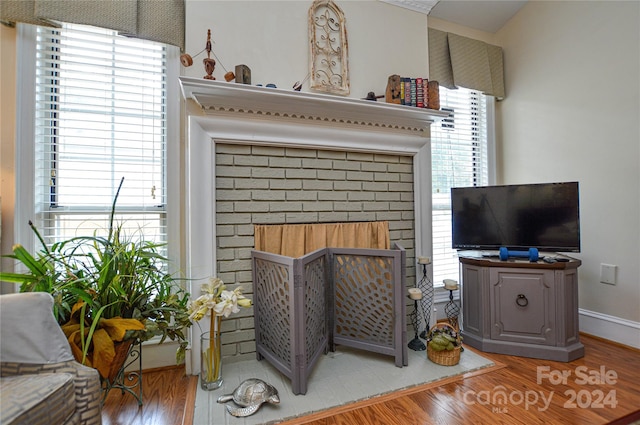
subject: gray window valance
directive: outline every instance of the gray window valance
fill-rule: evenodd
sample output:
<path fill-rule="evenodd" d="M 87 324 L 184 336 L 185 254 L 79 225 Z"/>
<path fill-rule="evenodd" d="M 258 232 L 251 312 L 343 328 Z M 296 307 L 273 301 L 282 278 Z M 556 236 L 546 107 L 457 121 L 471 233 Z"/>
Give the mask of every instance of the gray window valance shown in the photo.
<path fill-rule="evenodd" d="M 0 20 L 4 23 L 14 23 L 19 22 L 37 25 L 51 26 L 58 27 L 60 22 L 88 25 L 115 30 L 123 35 L 161 42 L 177 46 L 184 51 L 185 37 L 185 7 L 184 0 L 1 0 L 0 5 Z"/>
<path fill-rule="evenodd" d="M 502 48 L 469 38 L 429 28 L 429 79 L 438 81 L 440 85 L 452 89 L 460 87 L 481 91 L 486 94 L 501 99 L 505 97 L 504 78 Z"/>

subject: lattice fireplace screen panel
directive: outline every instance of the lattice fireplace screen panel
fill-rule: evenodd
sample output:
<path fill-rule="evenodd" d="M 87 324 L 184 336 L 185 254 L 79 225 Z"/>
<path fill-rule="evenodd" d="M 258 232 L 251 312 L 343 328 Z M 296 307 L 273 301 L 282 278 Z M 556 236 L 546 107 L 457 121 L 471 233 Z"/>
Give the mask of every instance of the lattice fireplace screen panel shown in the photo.
<path fill-rule="evenodd" d="M 291 380 L 293 394 L 306 394 L 308 377 L 322 354 L 335 350 L 337 344 L 393 356 L 397 367 L 408 365 L 405 305 L 405 274 L 406 252 L 400 245 L 394 243 L 394 249 L 323 248 L 298 258 L 294 258 L 252 250 L 256 348 L 258 360 L 265 359 Z"/>

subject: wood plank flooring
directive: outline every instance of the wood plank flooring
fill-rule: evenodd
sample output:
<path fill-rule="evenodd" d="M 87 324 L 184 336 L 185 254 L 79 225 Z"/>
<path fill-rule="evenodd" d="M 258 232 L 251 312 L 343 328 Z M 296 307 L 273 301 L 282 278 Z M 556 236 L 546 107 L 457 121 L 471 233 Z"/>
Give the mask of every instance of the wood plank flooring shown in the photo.
<path fill-rule="evenodd" d="M 152 369 L 143 371 L 143 405 L 139 407 L 136 399 L 128 393 L 122 394 L 116 389 L 110 391 L 103 407 L 102 413 L 103 425 L 167 425 L 192 424 L 197 380 L 197 376 L 187 376 L 183 367 L 169 367 L 171 368 Z"/>
<path fill-rule="evenodd" d="M 413 425 L 440 424 L 444 425 L 467 424 L 565 424 L 588 425 L 609 424 L 618 425 L 640 423 L 640 351 L 586 335 L 581 335 L 581 340 L 585 346 L 585 357 L 566 363 L 486 353 L 481 353 L 498 364 L 491 372 L 472 373 L 466 376 L 386 396 L 352 406 L 319 413 L 285 423 L 287 424 L 330 425 Z M 220 425 L 216 424 L 193 424 L 193 407 L 197 382 L 196 377 L 186 376 L 183 368 L 168 368 L 143 372 L 143 405 L 140 409 L 132 396 L 114 391 L 110 394 L 103 409 L 103 425 Z"/>

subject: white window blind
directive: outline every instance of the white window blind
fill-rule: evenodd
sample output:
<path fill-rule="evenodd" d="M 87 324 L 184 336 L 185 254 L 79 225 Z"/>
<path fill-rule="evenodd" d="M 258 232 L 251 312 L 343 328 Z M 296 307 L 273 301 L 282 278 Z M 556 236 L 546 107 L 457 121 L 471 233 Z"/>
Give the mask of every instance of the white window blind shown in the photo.
<path fill-rule="evenodd" d="M 131 237 L 162 243 L 166 241 L 166 213 L 167 65 L 166 49 L 163 44 L 118 36 L 115 31 L 76 25 L 66 25 L 60 29 L 38 27 L 36 41 L 35 180 L 35 200 L 36 224 L 48 244 L 77 235 L 105 234 L 114 197 L 122 178 L 124 182 L 118 198 L 116 219 Z"/>
<path fill-rule="evenodd" d="M 459 268 L 457 252 L 451 248 L 452 243 L 450 187 L 480 186 L 488 184 L 487 98 L 479 92 L 462 88 L 451 90 L 440 87 L 440 103 L 442 111 L 449 112 L 449 116 L 440 122 L 431 126 L 432 160 L 433 242 L 433 273 L 435 286 L 441 286 L 444 279 L 459 280 Z"/>

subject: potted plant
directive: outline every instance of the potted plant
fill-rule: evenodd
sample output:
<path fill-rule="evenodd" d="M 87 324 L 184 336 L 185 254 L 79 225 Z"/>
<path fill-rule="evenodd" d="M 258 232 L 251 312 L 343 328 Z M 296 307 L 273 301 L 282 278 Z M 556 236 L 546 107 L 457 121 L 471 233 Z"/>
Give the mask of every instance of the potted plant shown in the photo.
<path fill-rule="evenodd" d="M 114 218 L 117 199 L 124 180 L 122 178 L 112 204 L 107 237 L 92 235 L 74 237 L 48 246 L 34 225 L 29 223 L 42 245 L 41 250 L 34 256 L 19 244 L 15 245 L 11 257 L 22 263 L 28 271 L 22 273 L 0 273 L 0 280 L 20 283 L 20 292 L 39 291 L 51 293 L 54 298 L 54 314 L 68 338 L 76 359 L 97 369 L 103 379 L 114 380 L 114 373 L 121 365 L 111 363 L 120 356 L 116 352 L 119 348 L 127 350 L 132 343 L 148 340 L 155 336 L 161 336 L 161 343 L 168 338 L 180 343 L 176 356 L 177 362 L 182 362 L 187 344 L 184 329 L 191 325 L 187 307 L 189 295 L 166 270 L 166 260 L 159 252 L 160 244 L 126 234 L 121 223 L 116 223 Z"/>

